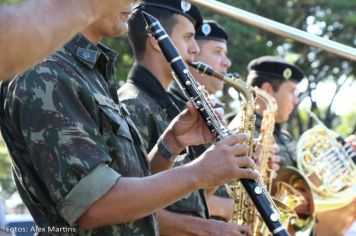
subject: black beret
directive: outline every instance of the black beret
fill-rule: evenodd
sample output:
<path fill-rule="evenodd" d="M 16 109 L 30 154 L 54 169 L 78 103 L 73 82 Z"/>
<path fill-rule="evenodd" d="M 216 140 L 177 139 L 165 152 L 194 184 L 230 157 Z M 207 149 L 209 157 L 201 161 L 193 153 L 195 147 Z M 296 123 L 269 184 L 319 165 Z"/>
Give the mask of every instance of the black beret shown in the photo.
<path fill-rule="evenodd" d="M 279 57 L 269 56 L 263 56 L 253 60 L 248 64 L 248 68 L 249 74 L 253 74 L 253 73 L 273 79 L 293 80 L 298 82 L 302 80 L 305 76 L 302 70 L 298 67 L 294 65 L 289 63 L 283 59 Z"/>
<path fill-rule="evenodd" d="M 175 13 L 183 15 L 193 22 L 194 25 L 196 30 L 200 28 L 203 21 L 202 15 L 197 7 L 193 5 L 189 2 L 184 0 L 168 0 L 170 1 L 164 0 L 143 0 L 138 3 L 138 4 L 135 8 L 135 9 L 147 6 L 160 8 L 171 11 Z"/>
<path fill-rule="evenodd" d="M 224 28 L 221 26 L 216 22 L 212 20 L 204 20 L 202 25 L 196 33 L 195 38 L 195 39 L 200 40 L 211 40 L 222 41 L 227 43 L 228 39 L 228 35 Z"/>

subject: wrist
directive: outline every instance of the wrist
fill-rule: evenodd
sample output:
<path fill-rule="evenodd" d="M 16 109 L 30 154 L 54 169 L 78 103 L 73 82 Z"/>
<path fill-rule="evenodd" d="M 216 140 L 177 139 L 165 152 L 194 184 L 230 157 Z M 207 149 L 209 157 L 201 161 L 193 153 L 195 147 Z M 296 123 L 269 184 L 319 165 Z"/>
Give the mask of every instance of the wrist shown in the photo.
<path fill-rule="evenodd" d="M 162 157 L 167 160 L 171 162 L 175 162 L 177 155 L 175 152 L 170 149 L 164 141 L 162 137 L 162 136 L 158 139 L 157 144 L 157 148 Z"/>
<path fill-rule="evenodd" d="M 206 187 L 204 174 L 202 174 L 201 169 L 198 164 L 196 159 L 180 167 L 182 168 L 186 171 L 186 175 L 189 176 L 189 180 L 194 189 L 205 189 Z"/>
<path fill-rule="evenodd" d="M 166 146 L 171 152 L 174 155 L 178 155 L 182 152 L 185 147 L 181 146 L 172 132 L 173 131 L 168 130 L 168 131 L 161 135 L 160 139 L 161 139 Z"/>

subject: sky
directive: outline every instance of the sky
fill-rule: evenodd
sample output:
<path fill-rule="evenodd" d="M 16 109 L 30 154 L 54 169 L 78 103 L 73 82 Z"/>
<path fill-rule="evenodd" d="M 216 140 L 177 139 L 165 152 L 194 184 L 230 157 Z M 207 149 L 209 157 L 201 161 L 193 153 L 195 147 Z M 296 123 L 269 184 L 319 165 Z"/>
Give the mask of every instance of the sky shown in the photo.
<path fill-rule="evenodd" d="M 352 81 L 351 79 L 346 80 L 341 89 L 338 93 L 333 103 L 332 109 L 336 114 L 340 116 L 348 114 L 351 111 L 356 109 L 356 81 Z M 324 82 L 320 82 L 316 88 L 312 95 L 313 99 L 317 102 L 317 106 L 321 108 L 329 106 L 333 95 L 336 89 L 336 84 L 332 81 L 326 81 Z M 301 108 L 310 108 L 310 99 L 305 99 L 300 105 Z M 298 86 L 298 90 L 303 91 L 306 85 L 304 80 Z"/>

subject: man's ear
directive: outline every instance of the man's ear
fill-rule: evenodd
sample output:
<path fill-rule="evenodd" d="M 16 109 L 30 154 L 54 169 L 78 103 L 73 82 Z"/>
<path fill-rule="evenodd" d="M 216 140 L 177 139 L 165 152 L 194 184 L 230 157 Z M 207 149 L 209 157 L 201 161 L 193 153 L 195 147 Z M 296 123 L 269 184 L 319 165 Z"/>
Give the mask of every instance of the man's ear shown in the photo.
<path fill-rule="evenodd" d="M 268 82 L 264 82 L 261 87 L 261 89 L 265 91 L 270 94 L 273 94 L 274 91 L 272 85 Z"/>
<path fill-rule="evenodd" d="M 149 47 L 150 47 L 154 50 L 156 50 L 160 53 L 162 53 L 160 48 L 158 44 L 158 41 L 153 37 L 148 37 L 147 44 L 148 42 Z"/>

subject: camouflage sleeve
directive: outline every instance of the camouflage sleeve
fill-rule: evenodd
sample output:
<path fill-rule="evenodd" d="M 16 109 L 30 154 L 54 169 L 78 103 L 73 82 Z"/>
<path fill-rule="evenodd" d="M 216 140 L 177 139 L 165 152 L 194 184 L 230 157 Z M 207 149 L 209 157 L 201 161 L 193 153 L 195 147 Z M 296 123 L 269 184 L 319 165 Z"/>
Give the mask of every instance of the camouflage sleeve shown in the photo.
<path fill-rule="evenodd" d="M 142 138 L 144 145 L 148 154 L 154 146 L 160 135 L 158 132 L 154 131 L 158 129 L 155 120 L 154 115 L 148 106 L 145 105 L 145 102 L 138 99 L 128 99 L 123 101 L 130 113 L 130 117 L 138 130 Z"/>
<path fill-rule="evenodd" d="M 53 62 L 45 62 L 29 71 L 10 85 L 9 116 L 24 146 L 23 149 L 25 160 L 33 166 L 41 180 L 44 187 L 48 192 L 52 201 L 57 204 L 57 209 L 71 226 L 83 214 L 90 205 L 101 197 L 113 186 L 121 175 L 108 166 L 111 161 L 107 148 L 99 130 L 99 118 L 93 114 L 98 114 L 91 91 L 85 87 L 81 78 L 69 68 L 61 68 Z"/>

